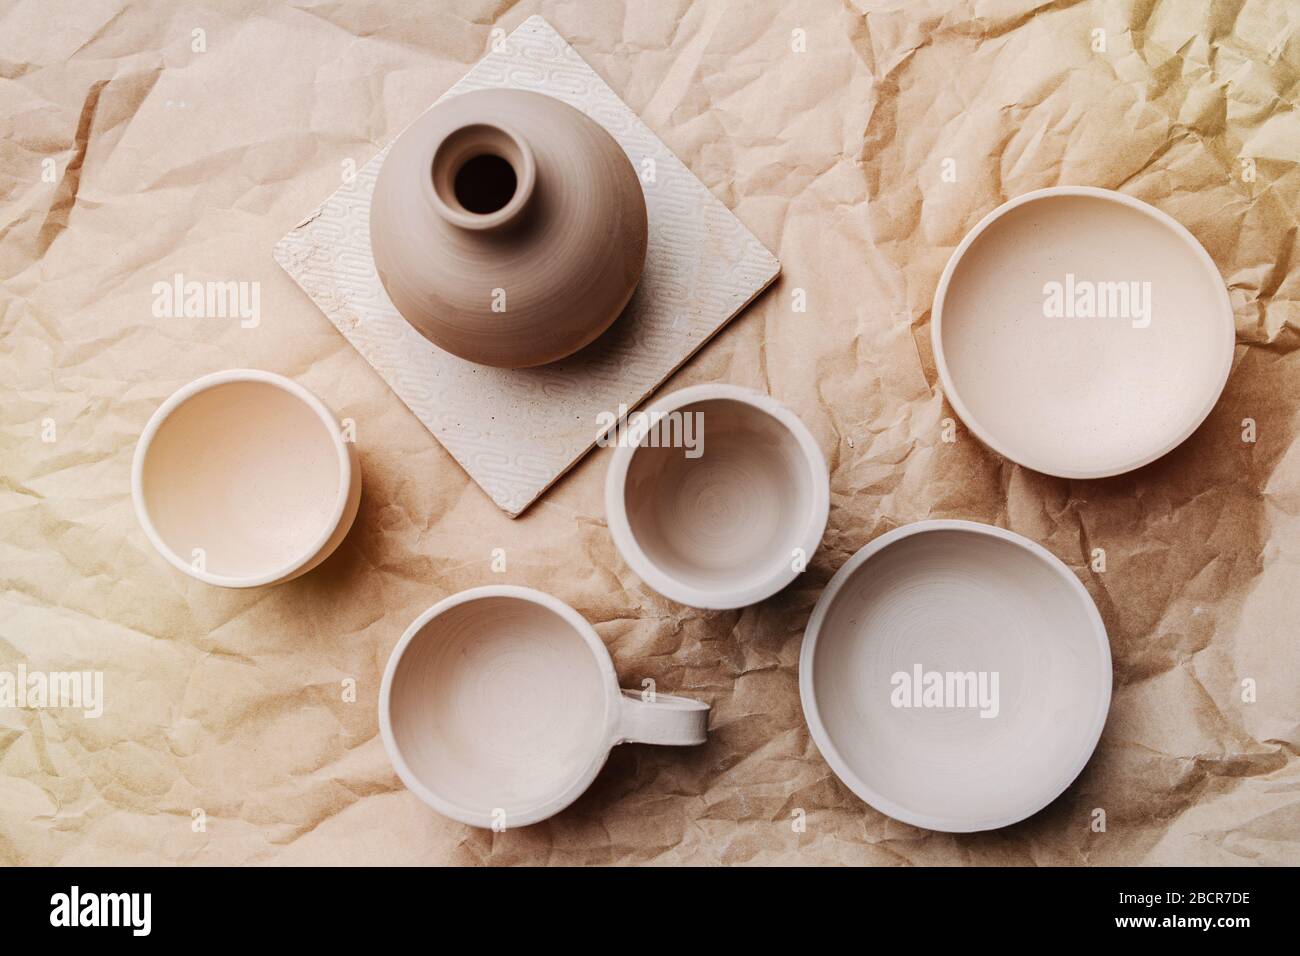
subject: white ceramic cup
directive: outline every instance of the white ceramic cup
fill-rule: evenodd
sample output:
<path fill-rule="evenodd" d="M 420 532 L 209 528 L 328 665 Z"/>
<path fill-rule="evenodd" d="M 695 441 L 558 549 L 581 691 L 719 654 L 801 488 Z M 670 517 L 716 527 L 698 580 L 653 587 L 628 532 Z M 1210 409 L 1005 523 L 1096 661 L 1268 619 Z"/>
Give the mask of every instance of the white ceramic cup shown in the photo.
<path fill-rule="evenodd" d="M 390 655 L 380 690 L 379 719 L 384 746 L 401 781 L 431 808 L 448 817 L 477 827 L 512 828 L 540 822 L 567 807 L 591 785 L 615 744 L 631 742 L 681 746 L 704 743 L 709 706 L 686 698 L 621 690 L 609 653 L 591 625 L 569 606 L 542 591 L 516 586 L 484 586 L 454 594 L 428 609 L 409 626 Z"/>
<path fill-rule="evenodd" d="M 939 376 L 948 402 L 975 436 L 1003 457 L 1045 474 L 1076 479 L 1102 478 L 1138 468 L 1173 450 L 1205 420 L 1224 388 L 1234 355 L 1235 322 L 1225 283 L 1212 259 L 1186 228 L 1158 209 L 1123 193 L 1090 187 L 1053 187 L 1018 196 L 989 213 L 969 232 L 950 257 L 937 288 L 932 311 L 932 342 Z"/>
<path fill-rule="evenodd" d="M 136 446 L 132 471 L 132 494 L 137 517 L 150 542 L 174 567 L 207 584 L 240 588 L 279 583 L 301 575 L 321 563 L 343 541 L 357 513 L 362 482 L 354 445 L 345 441 L 338 423 L 323 403 L 307 389 L 283 376 L 259 370 L 237 369 L 206 375 L 175 392 L 153 414 Z"/>
<path fill-rule="evenodd" d="M 767 395 L 737 386 L 710 384 L 677 390 L 628 417 L 644 423 L 650 415 L 659 423 L 629 440 L 618 439 L 607 475 L 605 498 L 607 523 L 618 550 L 631 569 L 655 591 L 681 604 L 706 609 L 732 609 L 759 602 L 787 586 L 810 561 L 824 533 L 830 501 L 827 463 L 813 436 L 793 412 Z M 697 456 L 678 437 L 700 436 Z"/>
<path fill-rule="evenodd" d="M 808 622 L 800 658 L 800 696 L 813 740 L 837 776 L 865 802 L 897 820 L 936 831 L 971 832 L 1006 826 L 1036 813 L 1062 793 L 1084 768 L 1100 737 L 1111 699 L 1112 667 L 1106 630 L 1094 604 L 1075 574 L 1044 548 L 1013 532 L 969 521 L 933 520 L 907 525 L 881 536 L 857 552 L 830 581 Z"/>

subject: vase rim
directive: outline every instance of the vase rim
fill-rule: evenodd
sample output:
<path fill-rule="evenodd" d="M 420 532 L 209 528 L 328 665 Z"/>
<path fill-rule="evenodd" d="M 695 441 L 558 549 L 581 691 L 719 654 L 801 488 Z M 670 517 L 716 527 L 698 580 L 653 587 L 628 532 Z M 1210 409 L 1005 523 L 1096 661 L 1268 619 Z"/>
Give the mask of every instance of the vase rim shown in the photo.
<path fill-rule="evenodd" d="M 434 145 L 428 171 L 423 186 L 425 196 L 444 220 L 459 228 L 479 231 L 499 228 L 517 220 L 532 197 L 537 177 L 535 156 L 526 139 L 508 124 L 486 120 L 472 120 L 448 130 Z M 486 156 L 504 160 L 514 174 L 513 189 L 508 199 L 499 208 L 478 212 L 468 209 L 458 196 L 458 180 L 470 161 Z"/>

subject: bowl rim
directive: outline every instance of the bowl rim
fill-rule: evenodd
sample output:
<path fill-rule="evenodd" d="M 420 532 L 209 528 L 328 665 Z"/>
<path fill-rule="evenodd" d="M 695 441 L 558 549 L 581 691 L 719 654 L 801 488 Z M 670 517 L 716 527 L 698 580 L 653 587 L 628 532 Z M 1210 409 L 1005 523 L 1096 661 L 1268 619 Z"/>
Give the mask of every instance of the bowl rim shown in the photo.
<path fill-rule="evenodd" d="M 513 814 L 507 820 L 508 828 L 528 826 L 546 819 L 566 809 L 592 785 L 617 741 L 617 728 L 623 693 L 608 649 L 590 623 L 571 606 L 549 594 L 529 587 L 513 585 L 485 585 L 458 592 L 439 601 L 420 614 L 406 629 L 390 653 L 382 678 L 378 704 L 380 730 L 384 748 L 394 769 L 405 786 L 428 806 L 445 817 L 479 828 L 493 828 L 496 822 L 491 814 L 478 812 L 453 803 L 431 789 L 411 768 L 403 756 L 394 734 L 392 716 L 392 688 L 397 670 L 408 648 L 430 622 L 457 606 L 486 599 L 509 598 L 539 606 L 556 614 L 583 639 L 592 653 L 602 677 L 604 709 L 604 733 L 582 772 L 547 800 L 539 802 L 525 812 Z"/>
<path fill-rule="evenodd" d="M 1201 426 L 1221 397 L 1231 370 L 1236 344 L 1235 319 L 1228 291 L 1218 267 L 1205 249 L 1188 229 L 1168 214 L 1146 202 L 1115 190 L 1088 186 L 1054 186 L 1028 192 L 1005 202 L 986 214 L 964 237 L 948 259 L 936 289 L 931 312 L 931 344 L 943 393 L 960 419 L 983 444 L 1006 459 L 1043 474 L 1062 478 L 1085 480 L 1111 477 L 1135 470 L 1163 457 L 1184 442 Z M 1013 448 L 986 428 L 964 402 L 952 377 L 944 351 L 942 331 L 943 310 L 952 278 L 966 252 L 992 224 L 1013 210 L 1027 204 L 1062 197 L 1084 197 L 1109 201 L 1144 214 L 1166 228 L 1190 250 L 1195 258 L 1214 280 L 1218 310 L 1223 319 L 1223 343 L 1219 370 L 1214 379 L 1205 379 L 1206 393 L 1202 407 L 1186 427 L 1126 462 L 1099 468 L 1053 466 Z"/>
<path fill-rule="evenodd" d="M 330 542 L 344 517 L 355 477 L 351 457 L 339 425 L 331 412 L 315 394 L 291 379 L 279 374 L 262 370 L 244 368 L 218 371 L 200 377 L 172 393 L 153 413 L 136 444 L 132 463 L 131 480 L 132 499 L 137 518 L 150 543 L 171 565 L 188 575 L 207 584 L 231 588 L 249 588 L 279 582 L 313 561 Z M 257 575 L 224 575 L 198 569 L 182 559 L 162 538 L 152 520 L 143 485 L 146 460 L 153 441 L 164 422 L 186 402 L 202 392 L 227 385 L 247 382 L 270 385 L 282 390 L 303 402 L 325 426 L 335 448 L 339 470 L 339 478 L 335 501 L 325 527 L 305 552 L 274 569 Z"/>
<path fill-rule="evenodd" d="M 679 580 L 661 569 L 645 552 L 634 535 L 627 513 L 625 495 L 627 477 L 633 457 L 641 446 L 617 444 L 607 472 L 605 491 L 606 521 L 617 549 L 630 568 L 657 593 L 686 606 L 711 610 L 731 610 L 754 604 L 782 590 L 800 574 L 787 559 L 763 579 L 743 587 L 703 589 Z M 826 530 L 829 511 L 829 471 L 821 449 L 805 424 L 794 412 L 769 395 L 741 386 L 713 383 L 682 388 L 648 404 L 643 411 L 648 414 L 671 412 L 693 404 L 717 400 L 732 401 L 750 407 L 773 418 L 794 437 L 809 469 L 812 489 L 811 500 L 798 543 L 805 556 L 805 568 L 810 564 Z"/>
<path fill-rule="evenodd" d="M 956 519 L 929 519 L 902 525 L 864 545 L 837 571 L 821 595 L 806 627 L 799 660 L 799 688 L 802 709 L 814 743 L 837 776 L 863 801 L 888 816 L 911 825 L 942 832 L 968 833 L 1000 828 L 1031 817 L 1053 802 L 1072 784 L 1092 757 L 1107 719 L 1112 696 L 1113 668 L 1108 634 L 1094 601 L 1078 578 L 1061 560 L 1037 543 L 1013 531 L 973 521 Z M 1092 718 L 1086 745 L 1052 786 L 1049 795 L 1026 811 L 975 819 L 939 816 L 915 812 L 881 795 L 861 779 L 839 752 L 823 722 L 817 704 L 812 668 L 821 631 L 832 604 L 854 575 L 867 561 L 900 541 L 925 533 L 959 531 L 989 537 L 1021 547 L 1051 570 L 1080 599 L 1100 653 L 1101 671 L 1097 676 L 1103 690 Z"/>

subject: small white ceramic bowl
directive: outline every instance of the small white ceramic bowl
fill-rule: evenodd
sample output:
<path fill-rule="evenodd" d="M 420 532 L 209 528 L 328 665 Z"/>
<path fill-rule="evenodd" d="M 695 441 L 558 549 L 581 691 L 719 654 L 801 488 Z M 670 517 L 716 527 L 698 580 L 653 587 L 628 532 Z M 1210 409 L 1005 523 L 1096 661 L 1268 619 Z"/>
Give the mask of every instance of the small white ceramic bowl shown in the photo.
<path fill-rule="evenodd" d="M 1111 699 L 1112 668 L 1107 633 L 1094 604 L 1075 574 L 1046 550 L 1016 533 L 969 521 L 935 520 L 907 525 L 881 536 L 857 552 L 831 580 L 808 622 L 800 659 L 800 695 L 813 740 L 837 776 L 864 801 L 890 817 L 935 831 L 968 832 L 1004 827 L 1036 813 L 1062 793 L 1086 765 L 1101 734 Z"/>
<path fill-rule="evenodd" d="M 614 542 L 629 567 L 654 590 L 679 603 L 705 609 L 735 609 L 763 600 L 787 586 L 809 562 L 824 533 L 828 515 L 829 486 L 826 462 L 813 436 L 793 412 L 767 395 L 737 386 L 708 384 L 675 391 L 628 418 L 651 415 L 661 423 L 642 435 L 639 444 L 624 440 L 615 446 L 606 481 L 606 517 Z M 674 444 L 675 430 L 685 417 L 690 416 L 704 440 L 696 458 Z"/>
<path fill-rule="evenodd" d="M 152 415 L 136 447 L 132 471 L 133 500 L 138 519 L 151 544 L 176 568 L 205 583 L 232 588 L 254 587 L 286 581 L 313 569 L 334 551 L 350 529 L 359 507 L 361 479 L 354 446 L 345 441 L 336 419 L 316 396 L 288 378 L 264 371 L 243 369 L 208 374 L 175 392 Z"/>
<path fill-rule="evenodd" d="M 1216 265 L 1190 232 L 1162 211 L 1122 193 L 1089 187 L 1055 187 L 1024 194 L 991 211 L 968 233 L 951 256 L 938 285 L 932 311 L 932 340 L 939 377 L 948 402 L 975 436 L 1003 457 L 1045 474 L 1076 479 L 1101 478 L 1133 470 L 1166 454 L 1186 439 L 1205 420 L 1225 386 L 1233 358 L 1236 327 L 1226 288 Z"/>
<path fill-rule="evenodd" d="M 397 773 L 407 787 L 437 812 L 469 825 L 500 830 L 534 824 L 563 810 L 590 786 L 616 743 L 633 742 L 680 746 L 702 744 L 706 738 L 708 705 L 685 698 L 620 690 L 612 661 L 596 631 L 572 608 L 546 593 L 517 586 L 484 586 L 460 592 L 431 607 L 411 624 L 392 651 L 380 686 L 379 719 L 384 746 Z"/>

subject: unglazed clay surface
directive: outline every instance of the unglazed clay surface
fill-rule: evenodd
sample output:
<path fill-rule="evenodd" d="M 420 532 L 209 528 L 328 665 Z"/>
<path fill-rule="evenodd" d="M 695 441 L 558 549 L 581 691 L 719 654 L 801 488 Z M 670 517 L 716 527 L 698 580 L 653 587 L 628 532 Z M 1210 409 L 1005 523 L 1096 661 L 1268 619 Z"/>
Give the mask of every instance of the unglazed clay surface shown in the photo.
<path fill-rule="evenodd" d="M 647 248 L 647 213 L 640 183 L 623 149 L 599 124 L 556 98 L 524 90 L 483 90 L 456 96 L 423 114 L 396 140 L 378 175 L 371 205 L 370 228 L 375 267 L 389 296 L 402 315 L 435 345 L 474 363 L 511 368 L 534 366 L 562 359 L 593 341 L 617 318 L 640 280 Z"/>
<path fill-rule="evenodd" d="M 839 776 L 863 799 L 894 818 L 936 830 L 971 831 L 1006 825 L 1036 812 L 1062 792 L 1081 770 L 1095 746 L 1110 702 L 1111 668 L 1107 637 L 1095 608 L 1073 574 L 1048 553 L 1020 536 L 982 525 L 952 521 L 908 525 L 865 547 L 835 576 L 810 620 L 800 663 L 801 696 L 815 741 Z M 988 693 L 983 703 L 938 697 L 919 707 L 920 686 L 911 691 L 917 673 L 974 675 Z"/>
<path fill-rule="evenodd" d="M 671 574 L 702 588 L 742 585 L 765 576 L 773 564 L 783 564 L 800 539 L 806 508 L 801 506 L 811 497 L 811 476 L 795 439 L 778 421 L 738 402 L 707 401 L 681 409 L 682 413 L 704 415 L 707 442 L 704 454 L 697 459 L 687 457 L 679 447 L 642 447 L 633 457 L 624 491 L 631 527 L 647 556 Z"/>
<path fill-rule="evenodd" d="M 794 578 L 818 545 L 825 526 L 828 504 L 828 478 L 821 452 L 801 421 L 781 405 L 763 394 L 729 386 L 700 386 L 673 393 L 650 407 L 647 414 L 664 416 L 635 447 L 626 445 L 617 450 L 607 479 L 606 508 L 613 537 L 625 559 L 651 586 L 672 599 L 697 607 L 738 607 L 770 596 Z M 679 440 L 682 434 L 698 438 L 697 455 Z"/>
<path fill-rule="evenodd" d="M 604 679 L 590 648 L 571 626 L 549 609 L 512 597 L 491 597 L 458 605 L 430 621 L 411 642 L 393 676 L 390 709 L 394 739 L 414 774 L 449 803 L 486 816 L 499 807 L 509 819 L 571 785 L 597 756 L 607 750 Z"/>
<path fill-rule="evenodd" d="M 1111 191 L 1069 187 L 1018 197 L 976 226 L 954 255 L 936 294 L 933 332 L 937 363 L 946 394 L 962 419 L 986 444 L 1012 460 L 1048 474 L 1080 478 L 1110 476 L 1143 465 L 1177 446 L 1205 419 L 1225 384 L 1233 353 L 1234 323 L 1224 284 L 1212 260 L 1181 225 L 1144 203 Z"/>
<path fill-rule="evenodd" d="M 339 439 L 317 409 L 286 388 L 266 380 L 230 380 L 202 388 L 169 410 L 160 409 L 161 421 L 144 437 L 139 454 L 137 503 L 165 554 L 192 574 L 197 561 L 200 570 L 229 584 L 273 578 L 284 569 L 300 572 L 322 560 L 342 540 L 355 514 L 360 488 L 349 489 L 353 468 L 344 462 Z"/>

